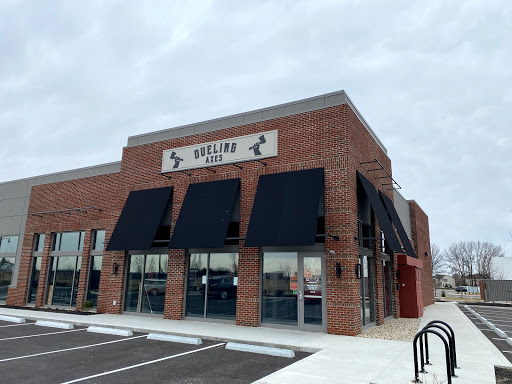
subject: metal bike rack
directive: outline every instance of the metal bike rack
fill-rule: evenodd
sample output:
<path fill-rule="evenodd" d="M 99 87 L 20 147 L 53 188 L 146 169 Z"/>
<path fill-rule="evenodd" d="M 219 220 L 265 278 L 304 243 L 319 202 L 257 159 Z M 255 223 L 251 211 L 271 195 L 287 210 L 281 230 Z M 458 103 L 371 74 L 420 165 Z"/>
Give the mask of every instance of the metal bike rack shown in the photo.
<path fill-rule="evenodd" d="M 417 341 L 424 335 L 431 333 L 438 336 L 443 341 L 446 363 L 446 375 L 448 378 L 448 384 L 452 384 L 452 366 L 450 352 L 450 348 L 444 337 L 440 333 L 428 328 L 426 330 L 425 328 L 420 331 L 414 337 L 413 345 L 414 353 L 414 383 L 420 383 L 420 378 L 418 368 L 418 350 L 416 346 Z M 425 372 L 423 368 L 423 360 L 421 372 Z M 423 348 L 421 348 L 421 354 L 423 357 Z M 422 346 L 423 342 L 419 344 Z"/>
<path fill-rule="evenodd" d="M 435 320 L 430 322 L 420 331 L 416 334 L 413 343 L 414 354 L 415 376 L 414 382 L 420 382 L 419 377 L 419 373 L 427 373 L 424 368 L 425 365 L 431 365 L 429 361 L 428 333 L 437 335 L 442 341 L 445 347 L 445 355 L 448 384 L 452 383 L 451 377 L 457 377 L 455 374 L 455 368 L 457 368 L 455 342 L 455 335 L 452 328 L 447 323 L 437 320 Z M 418 339 L 420 343 L 420 348 L 421 370 L 418 369 L 417 343 Z M 442 331 L 446 335 L 447 339 L 438 330 Z M 444 326 L 448 328 L 448 330 L 443 327 Z M 425 338 L 425 344 L 423 341 Z"/>

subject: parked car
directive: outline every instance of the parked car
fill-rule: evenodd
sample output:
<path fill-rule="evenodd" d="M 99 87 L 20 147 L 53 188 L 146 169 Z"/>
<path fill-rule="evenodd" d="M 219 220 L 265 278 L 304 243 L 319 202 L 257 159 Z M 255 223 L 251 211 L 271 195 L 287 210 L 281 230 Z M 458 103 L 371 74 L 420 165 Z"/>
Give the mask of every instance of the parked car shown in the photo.
<path fill-rule="evenodd" d="M 153 296 L 155 296 L 161 294 L 165 294 L 166 284 L 166 280 L 164 279 L 147 279 L 144 281 L 144 285 L 146 292 Z"/>
<path fill-rule="evenodd" d="M 456 292 L 467 292 L 467 287 L 463 286 L 457 286 L 455 289 Z"/>
<path fill-rule="evenodd" d="M 229 297 L 236 297 L 237 287 L 234 283 L 234 276 L 217 276 L 209 278 L 208 293 L 208 297 L 216 296 L 221 298 L 219 299 L 225 300 Z M 205 285 L 202 285 L 200 289 L 201 293 L 204 294 L 204 289 Z"/>

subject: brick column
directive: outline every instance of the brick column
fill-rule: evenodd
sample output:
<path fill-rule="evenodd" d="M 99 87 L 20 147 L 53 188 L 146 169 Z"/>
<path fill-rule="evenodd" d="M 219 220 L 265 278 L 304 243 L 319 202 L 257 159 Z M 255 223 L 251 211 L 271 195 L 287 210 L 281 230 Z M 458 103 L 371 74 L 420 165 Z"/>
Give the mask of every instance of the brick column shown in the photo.
<path fill-rule="evenodd" d="M 168 266 L 165 299 L 164 318 L 169 319 L 178 320 L 183 319 L 185 293 L 186 291 L 186 279 L 187 257 L 186 251 L 182 249 L 169 250 Z"/>

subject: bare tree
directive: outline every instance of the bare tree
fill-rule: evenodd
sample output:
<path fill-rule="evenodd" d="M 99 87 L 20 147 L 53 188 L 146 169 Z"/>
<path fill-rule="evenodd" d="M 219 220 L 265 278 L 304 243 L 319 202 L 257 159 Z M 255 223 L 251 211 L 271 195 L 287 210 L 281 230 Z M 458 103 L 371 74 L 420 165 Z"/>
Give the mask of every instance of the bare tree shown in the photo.
<path fill-rule="evenodd" d="M 444 253 L 441 252 L 440 248 L 437 244 L 433 243 L 432 242 L 430 251 L 432 267 L 432 272 L 434 276 L 440 274 L 442 274 L 445 270 L 445 266 Z"/>
<path fill-rule="evenodd" d="M 445 257 L 448 267 L 454 275 L 458 285 L 464 285 L 468 284 L 476 285 L 477 278 L 482 279 L 492 279 L 496 277 L 499 271 L 498 271 L 494 262 L 494 257 L 503 257 L 504 253 L 502 247 L 488 242 L 473 241 L 461 242 L 452 244 L 445 252 Z"/>

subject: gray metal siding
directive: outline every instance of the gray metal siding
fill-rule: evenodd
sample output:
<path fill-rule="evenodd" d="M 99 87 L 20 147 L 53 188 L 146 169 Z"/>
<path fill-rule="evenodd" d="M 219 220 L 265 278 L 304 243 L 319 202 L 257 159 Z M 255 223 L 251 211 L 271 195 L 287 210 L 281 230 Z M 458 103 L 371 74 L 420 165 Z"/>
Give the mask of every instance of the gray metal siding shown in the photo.
<path fill-rule="evenodd" d="M 140 145 L 187 136 L 229 128 L 246 124 L 255 123 L 317 110 L 334 106 L 347 104 L 354 112 L 361 122 L 383 151 L 387 154 L 387 150 L 380 140 L 343 90 L 340 91 L 270 107 L 201 122 L 148 133 L 129 137 L 127 144 L 128 147 Z"/>
<path fill-rule="evenodd" d="M 393 192 L 394 201 L 394 205 L 400 219 L 407 235 L 410 240 L 412 240 L 412 236 L 411 225 L 409 205 L 406 199 L 395 189 Z"/>
<path fill-rule="evenodd" d="M 488 302 L 505 301 L 512 302 L 512 280 L 485 280 L 485 301 Z"/>

